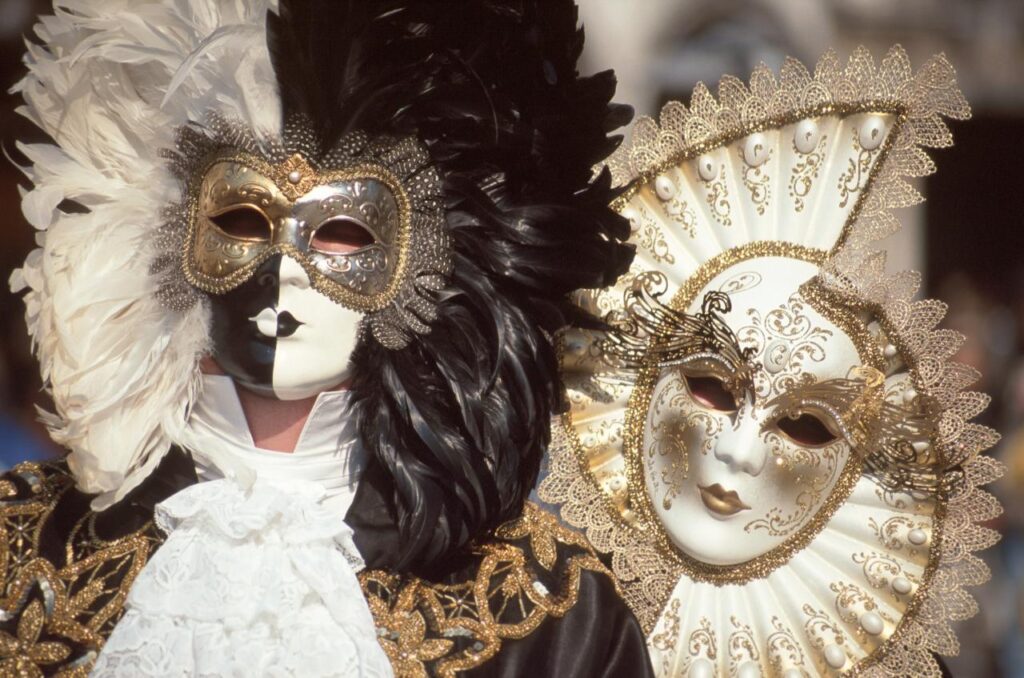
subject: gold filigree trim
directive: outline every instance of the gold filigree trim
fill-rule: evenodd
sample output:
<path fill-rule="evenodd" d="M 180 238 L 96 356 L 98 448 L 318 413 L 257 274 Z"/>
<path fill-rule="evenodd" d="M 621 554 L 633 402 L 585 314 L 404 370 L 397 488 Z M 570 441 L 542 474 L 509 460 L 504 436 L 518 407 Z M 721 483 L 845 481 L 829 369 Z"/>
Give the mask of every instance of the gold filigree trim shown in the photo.
<path fill-rule="evenodd" d="M 959 653 L 959 645 L 950 622 L 970 618 L 978 611 L 974 598 L 963 589 L 985 583 L 991 577 L 987 565 L 972 553 L 990 547 L 1000 539 L 997 531 L 978 525 L 1002 514 L 998 501 L 980 487 L 998 479 L 1004 471 L 1002 463 L 980 454 L 998 441 L 998 433 L 970 421 L 986 407 L 989 398 L 966 389 L 981 375 L 951 359 L 965 339 L 961 334 L 937 327 L 945 315 L 945 305 L 935 300 L 913 300 L 920 285 L 920 275 L 909 271 L 889 276 L 884 269 L 884 255 L 867 249 L 869 241 L 844 257 L 833 259 L 819 284 L 852 308 L 872 314 L 896 350 L 897 360 L 904 362 L 915 389 L 928 399 L 938 426 L 936 445 L 941 446 L 939 498 L 933 515 L 928 562 L 910 603 L 891 636 L 844 675 L 860 678 L 893 678 L 910 675 L 938 678 L 943 674 L 933 654 L 952 656 Z"/>
<path fill-rule="evenodd" d="M 121 614 L 130 587 L 146 562 L 159 538 L 151 521 L 133 534 L 111 541 L 100 539 L 91 528 L 87 539 L 76 538 L 76 528 L 65 547 L 68 563 L 59 569 L 40 555 L 40 532 L 51 518 L 58 501 L 75 485 L 70 476 L 60 467 L 27 463 L 16 466 L 8 477 L 18 477 L 30 487 L 27 496 L 19 497 L 16 486 L 9 480 L 10 490 L 0 502 L 0 564 L 3 568 L 3 586 L 0 598 L 0 675 L 85 677 Z"/>
<path fill-rule="evenodd" d="M 473 579 L 458 584 L 438 584 L 379 571 L 360 573 L 360 581 L 378 628 L 379 641 L 391 661 L 397 678 L 425 678 L 429 675 L 450 678 L 481 665 L 496 655 L 505 640 L 525 638 L 536 630 L 545 619 L 563 617 L 578 601 L 581 572 L 587 570 L 609 574 L 582 536 L 559 525 L 555 517 L 528 503 L 521 518 L 497 529 L 496 537 L 507 542 L 484 543 L 474 550 L 482 558 Z M 553 592 L 541 580 L 555 575 L 561 586 Z M 559 547 L 572 547 L 559 557 Z M 548 577 L 539 577 L 538 564 Z M 510 542 L 526 542 L 528 549 Z"/>

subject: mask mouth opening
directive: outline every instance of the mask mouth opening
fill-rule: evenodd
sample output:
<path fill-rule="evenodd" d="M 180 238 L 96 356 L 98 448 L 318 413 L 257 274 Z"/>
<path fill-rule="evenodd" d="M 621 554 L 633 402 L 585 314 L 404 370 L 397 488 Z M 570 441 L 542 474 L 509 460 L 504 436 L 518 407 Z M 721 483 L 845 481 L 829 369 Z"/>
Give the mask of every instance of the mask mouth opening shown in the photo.
<path fill-rule="evenodd" d="M 299 321 L 288 311 L 284 311 L 277 316 L 277 328 L 276 336 L 279 338 L 286 338 L 293 335 L 303 323 Z"/>

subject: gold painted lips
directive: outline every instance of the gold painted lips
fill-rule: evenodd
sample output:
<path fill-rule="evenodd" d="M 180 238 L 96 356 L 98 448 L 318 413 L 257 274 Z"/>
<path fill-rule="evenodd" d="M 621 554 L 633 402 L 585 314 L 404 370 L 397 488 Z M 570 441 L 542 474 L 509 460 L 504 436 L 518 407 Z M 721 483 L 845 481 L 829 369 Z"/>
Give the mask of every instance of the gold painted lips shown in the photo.
<path fill-rule="evenodd" d="M 735 491 L 727 491 L 719 484 L 716 483 L 709 486 L 699 486 L 701 499 L 705 506 L 711 511 L 717 514 L 725 516 L 731 516 L 743 510 L 748 510 L 751 508 L 741 501 L 738 495 Z"/>

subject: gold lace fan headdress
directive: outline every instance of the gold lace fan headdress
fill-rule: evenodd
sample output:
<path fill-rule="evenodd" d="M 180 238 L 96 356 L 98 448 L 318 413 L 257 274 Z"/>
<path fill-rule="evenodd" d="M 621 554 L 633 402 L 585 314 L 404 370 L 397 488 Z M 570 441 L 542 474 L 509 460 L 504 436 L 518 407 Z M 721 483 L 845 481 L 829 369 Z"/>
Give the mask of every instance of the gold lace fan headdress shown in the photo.
<path fill-rule="evenodd" d="M 834 52 L 824 55 L 812 73 L 790 58 L 777 78 L 766 66 L 755 70 L 748 85 L 728 75 L 719 84 L 717 99 L 699 84 L 689 105 L 668 103 L 658 121 L 641 119 L 627 143 L 607 162 L 617 183 L 628 187 L 615 207 L 631 221 L 637 257 L 632 270 L 614 287 L 580 296 L 581 306 L 610 318 L 618 333 L 571 333 L 562 337 L 562 369 L 572 410 L 554 424 L 549 473 L 538 490 L 543 500 L 560 505 L 563 519 L 584 531 L 596 548 L 609 554 L 628 602 L 644 626 L 656 670 L 664 676 L 940 675 L 932 653 L 955 654 L 959 648 L 949 623 L 973 615 L 977 606 L 963 588 L 987 580 L 987 569 L 972 552 L 994 544 L 997 534 L 975 524 L 999 515 L 999 503 L 978 487 L 1000 476 L 1000 465 L 981 453 L 997 440 L 995 432 L 969 421 L 989 403 L 985 395 L 965 390 L 979 375 L 951 360 L 963 337 L 937 327 L 946 307 L 935 300 L 914 301 L 921 279 L 913 271 L 889 275 L 877 242 L 900 227 L 890 210 L 915 204 L 923 198 L 907 181 L 936 170 L 923 148 L 949 146 L 953 140 L 943 118 L 964 119 L 970 115 L 947 59 L 938 55 L 914 73 L 903 50 L 895 46 L 877 66 L 865 49 L 858 49 L 843 68 Z M 775 405 L 794 414 L 821 401 L 835 406 L 842 434 L 856 451 L 820 511 L 779 547 L 735 566 L 719 567 L 694 561 L 667 537 L 644 487 L 640 457 L 650 393 L 660 371 L 706 351 L 741 377 L 734 386 L 740 392 L 758 370 L 772 370 L 770 351 L 754 362 L 742 337 L 722 325 L 723 300 L 697 298 L 713 282 L 741 262 L 758 262 L 768 276 L 776 262 L 800 262 L 810 273 L 799 289 L 800 301 L 849 333 L 864 364 L 841 380 L 795 383 Z M 729 278 L 716 289 L 727 296 L 749 286 L 748 281 Z"/>

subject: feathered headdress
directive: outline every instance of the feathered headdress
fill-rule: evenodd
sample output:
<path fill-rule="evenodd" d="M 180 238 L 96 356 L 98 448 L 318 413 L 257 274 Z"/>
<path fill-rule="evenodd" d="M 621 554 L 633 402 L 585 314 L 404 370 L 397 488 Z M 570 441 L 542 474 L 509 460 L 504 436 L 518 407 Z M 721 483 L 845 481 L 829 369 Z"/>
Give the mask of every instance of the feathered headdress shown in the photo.
<path fill-rule="evenodd" d="M 29 45 L 29 75 L 17 86 L 27 100 L 25 111 L 57 144 L 24 147 L 34 188 L 25 197 L 26 215 L 41 232 L 41 245 L 12 280 L 15 290 L 26 289 L 29 325 L 57 411 L 48 421 L 55 439 L 72 450 L 69 460 L 81 487 L 108 505 L 144 477 L 177 438 L 195 394 L 198 361 L 207 349 L 207 311 L 203 302 L 178 311 L 157 300 L 161 279 L 154 271 L 165 207 L 181 200 L 182 188 L 165 159 L 183 126 L 201 130 L 209 119 L 230 120 L 248 129 L 255 144 L 274 142 L 292 121 L 302 120 L 326 149 L 347 133 L 416 137 L 440 175 L 454 266 L 446 287 L 437 294 L 437 318 L 402 350 L 390 350 L 367 338 L 357 351 L 354 408 L 365 444 L 393 480 L 395 512 L 406 540 L 405 563 L 437 558 L 517 512 L 534 481 L 548 438 L 548 418 L 558 399 L 557 369 L 550 334 L 586 316 L 564 300 L 572 290 L 606 286 L 629 266 L 628 223 L 607 207 L 616 194 L 606 171 L 595 178 L 591 171 L 618 143 L 607 133 L 629 119 L 628 109 L 609 105 L 615 82 L 610 72 L 581 79 L 575 67 L 583 43 L 572 1 L 424 2 L 379 1 L 248 3 L 165 0 L 112 4 L 74 0 L 62 3 L 36 27 L 42 45 Z M 84 213 L 69 214 L 56 207 L 66 199 L 80 204 Z"/>
<path fill-rule="evenodd" d="M 27 42 L 27 75 L 15 88 L 27 102 L 20 110 L 52 138 L 55 144 L 18 145 L 31 164 L 24 169 L 34 186 L 22 199 L 25 217 L 38 231 L 39 246 L 12 276 L 12 290 L 26 290 L 27 321 L 44 380 L 53 397 L 57 412 L 44 417 L 54 440 L 70 450 L 69 463 L 83 490 L 101 494 L 98 505 L 107 505 L 136 485 L 156 464 L 178 436 L 197 390 L 197 361 L 207 347 L 207 312 L 201 304 L 184 313 L 169 312 L 155 295 L 159 281 L 150 271 L 165 207 L 179 197 L 180 187 L 162 154 L 175 146 L 175 130 L 214 111 L 243 122 L 259 136 L 280 134 L 282 113 L 263 28 L 268 2 L 95 2 L 73 0 L 56 4 L 54 15 L 43 17 L 35 29 L 39 43 Z M 66 200 L 83 208 L 68 213 L 58 207 Z"/>

